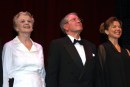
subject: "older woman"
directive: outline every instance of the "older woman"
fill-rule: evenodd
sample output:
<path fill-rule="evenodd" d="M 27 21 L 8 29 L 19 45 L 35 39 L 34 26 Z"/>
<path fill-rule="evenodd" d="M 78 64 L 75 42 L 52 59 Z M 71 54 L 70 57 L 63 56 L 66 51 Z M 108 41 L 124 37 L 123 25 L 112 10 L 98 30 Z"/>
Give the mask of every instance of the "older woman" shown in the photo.
<path fill-rule="evenodd" d="M 102 68 L 103 85 L 103 87 L 130 87 L 130 78 L 127 77 L 130 77 L 130 73 L 127 72 L 130 72 L 130 69 L 128 69 L 130 64 L 130 62 L 127 61 L 128 60 L 130 61 L 130 58 L 126 49 L 122 48 L 119 44 L 118 41 L 122 34 L 122 22 L 115 17 L 110 17 L 110 18 L 105 21 L 105 22 L 101 24 L 100 28 L 100 32 L 104 34 L 108 37 L 108 41 L 103 43 L 99 46 L 99 55 L 100 61 Z"/>
<path fill-rule="evenodd" d="M 32 15 L 28 12 L 20 12 L 15 16 L 14 17 L 13 21 L 14 23 L 14 27 L 16 31 L 18 34 L 14 39 L 8 42 L 4 45 L 2 54 L 3 64 L 3 87 L 11 87 L 11 85 L 13 82 L 13 87 L 45 87 L 45 83 L 44 81 L 45 75 L 44 62 L 43 49 L 41 45 L 33 41 L 30 37 L 31 33 L 33 30 L 34 19 Z M 12 79 L 14 79 L 14 83 L 13 81 L 12 83 Z"/>

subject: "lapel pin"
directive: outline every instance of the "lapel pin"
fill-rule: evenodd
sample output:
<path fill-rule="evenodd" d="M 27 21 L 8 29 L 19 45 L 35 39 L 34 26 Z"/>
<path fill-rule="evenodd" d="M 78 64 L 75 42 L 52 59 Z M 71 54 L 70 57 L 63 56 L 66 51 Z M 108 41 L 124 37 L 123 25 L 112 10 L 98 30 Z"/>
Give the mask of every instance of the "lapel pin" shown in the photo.
<path fill-rule="evenodd" d="M 95 54 L 92 53 L 92 56 L 95 57 Z"/>

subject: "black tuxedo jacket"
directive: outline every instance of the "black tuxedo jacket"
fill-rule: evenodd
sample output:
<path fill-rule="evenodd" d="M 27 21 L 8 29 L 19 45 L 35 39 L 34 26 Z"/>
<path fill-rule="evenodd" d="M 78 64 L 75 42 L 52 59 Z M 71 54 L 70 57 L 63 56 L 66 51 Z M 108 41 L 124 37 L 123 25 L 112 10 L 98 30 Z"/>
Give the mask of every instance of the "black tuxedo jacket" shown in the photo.
<path fill-rule="evenodd" d="M 80 57 L 75 47 L 72 43 L 68 36 L 63 38 L 55 40 L 53 40 L 50 46 L 48 57 L 48 64 L 46 74 L 46 87 L 95 87 L 95 84 L 97 76 L 97 70 L 98 72 L 97 65 L 97 60 L 96 56 L 97 56 L 95 45 L 90 42 L 86 40 L 83 40 L 83 44 L 86 55 L 86 63 L 87 64 L 83 65 Z"/>

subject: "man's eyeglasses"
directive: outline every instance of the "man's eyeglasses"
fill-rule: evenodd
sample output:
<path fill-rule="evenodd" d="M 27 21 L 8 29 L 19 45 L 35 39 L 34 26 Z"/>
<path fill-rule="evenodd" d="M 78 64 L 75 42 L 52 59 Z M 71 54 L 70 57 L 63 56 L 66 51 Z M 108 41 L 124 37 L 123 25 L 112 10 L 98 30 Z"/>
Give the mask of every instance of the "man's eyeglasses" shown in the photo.
<path fill-rule="evenodd" d="M 82 22 L 84 21 L 80 18 L 74 18 L 69 20 L 65 23 L 71 22 L 69 21 L 73 22 L 80 21 L 78 22 Z"/>

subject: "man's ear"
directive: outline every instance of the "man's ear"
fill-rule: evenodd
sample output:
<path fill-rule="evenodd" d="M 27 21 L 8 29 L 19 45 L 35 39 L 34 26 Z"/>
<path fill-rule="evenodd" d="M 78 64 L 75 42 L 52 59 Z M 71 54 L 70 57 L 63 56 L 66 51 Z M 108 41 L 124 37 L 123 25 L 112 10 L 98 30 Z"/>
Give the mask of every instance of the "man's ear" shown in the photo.
<path fill-rule="evenodd" d="M 66 31 L 68 31 L 68 25 L 66 24 L 63 26 Z"/>

